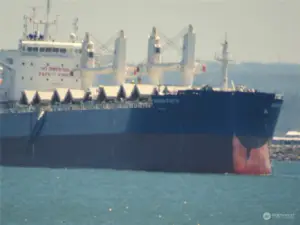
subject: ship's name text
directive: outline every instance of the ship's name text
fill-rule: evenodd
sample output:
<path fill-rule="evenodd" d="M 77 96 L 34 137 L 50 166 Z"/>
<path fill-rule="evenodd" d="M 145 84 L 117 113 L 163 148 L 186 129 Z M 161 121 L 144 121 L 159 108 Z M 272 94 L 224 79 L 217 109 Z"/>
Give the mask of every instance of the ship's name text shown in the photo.
<path fill-rule="evenodd" d="M 39 76 L 70 76 L 70 69 L 66 68 L 54 67 L 49 67 L 51 66 L 47 67 L 41 68 L 42 71 L 39 72 Z"/>
<path fill-rule="evenodd" d="M 153 99 L 153 103 L 158 104 L 179 104 L 180 100 L 179 102 L 179 99 L 175 98 L 156 98 L 158 99 Z"/>

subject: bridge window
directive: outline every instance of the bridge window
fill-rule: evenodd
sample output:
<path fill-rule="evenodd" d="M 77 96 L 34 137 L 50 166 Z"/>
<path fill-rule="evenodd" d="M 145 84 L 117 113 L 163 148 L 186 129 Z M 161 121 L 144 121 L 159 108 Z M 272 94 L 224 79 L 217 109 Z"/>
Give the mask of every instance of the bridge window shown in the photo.
<path fill-rule="evenodd" d="M 58 53 L 59 51 L 59 49 L 57 48 L 53 48 L 53 52 Z"/>
<path fill-rule="evenodd" d="M 32 52 L 32 47 L 28 47 L 27 50 L 28 52 Z"/>
<path fill-rule="evenodd" d="M 45 52 L 45 48 L 41 47 L 40 50 L 40 52 Z"/>
<path fill-rule="evenodd" d="M 46 52 L 48 53 L 52 52 L 52 49 L 50 48 L 46 48 Z"/>
<path fill-rule="evenodd" d="M 32 48 L 33 52 L 38 52 L 38 47 L 34 47 Z"/>
<path fill-rule="evenodd" d="M 82 53 L 82 50 L 80 49 L 75 49 L 75 53 L 80 54 Z"/>
<path fill-rule="evenodd" d="M 65 54 L 67 50 L 65 48 L 61 48 L 60 50 L 59 48 L 59 52 Z"/>

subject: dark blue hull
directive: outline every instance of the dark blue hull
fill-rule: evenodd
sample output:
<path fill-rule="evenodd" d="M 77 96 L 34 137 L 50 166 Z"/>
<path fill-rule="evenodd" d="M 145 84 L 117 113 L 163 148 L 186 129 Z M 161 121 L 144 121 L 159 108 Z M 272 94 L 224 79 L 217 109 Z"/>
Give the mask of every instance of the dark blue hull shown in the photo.
<path fill-rule="evenodd" d="M 3 152 L 2 157 L 2 164 L 7 165 L 35 167 L 70 168 L 106 168 L 130 170 L 160 171 L 171 172 L 200 172 L 215 173 L 234 172 L 232 159 L 231 142 L 230 137 L 192 134 L 186 135 L 163 134 L 159 135 L 155 134 L 122 134 L 116 135 L 105 134 L 101 135 L 75 136 L 55 136 L 41 137 L 31 148 L 25 149 L 28 139 L 26 138 L 4 140 L 3 145 L 4 150 L 10 148 L 10 151 Z"/>
<path fill-rule="evenodd" d="M 277 100 L 273 94 L 255 93 L 241 93 L 202 91 L 183 92 L 179 95 L 174 96 L 153 96 L 153 103 L 150 107 L 102 109 L 94 110 L 79 110 L 52 112 L 46 112 L 41 120 L 37 121 L 38 113 L 8 114 L 1 114 L 1 123 L 5 125 L 1 127 L 1 165 L 13 166 L 75 168 L 102 168 L 136 170 L 174 172 L 217 173 L 227 173 L 266 174 L 271 172 L 268 147 L 268 141 L 272 138 L 280 111 L 282 100 Z"/>

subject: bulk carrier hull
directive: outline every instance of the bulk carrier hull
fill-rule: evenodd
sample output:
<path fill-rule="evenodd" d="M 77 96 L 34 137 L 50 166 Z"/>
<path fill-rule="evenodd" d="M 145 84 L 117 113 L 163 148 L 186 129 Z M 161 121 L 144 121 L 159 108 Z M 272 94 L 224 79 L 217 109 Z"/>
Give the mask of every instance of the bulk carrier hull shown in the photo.
<path fill-rule="evenodd" d="M 242 92 L 200 91 L 182 91 L 175 95 L 153 96 L 151 103 L 142 103 L 138 106 L 128 108 L 128 103 L 108 104 L 100 109 L 70 110 L 44 112 L 41 116 L 38 112 L 15 113 L 0 114 L 1 124 L 1 165 L 8 166 L 65 168 L 104 168 L 126 170 L 135 170 L 173 172 L 218 173 L 263 174 L 271 173 L 268 144 L 273 135 L 283 100 L 276 98 L 274 94 Z"/>

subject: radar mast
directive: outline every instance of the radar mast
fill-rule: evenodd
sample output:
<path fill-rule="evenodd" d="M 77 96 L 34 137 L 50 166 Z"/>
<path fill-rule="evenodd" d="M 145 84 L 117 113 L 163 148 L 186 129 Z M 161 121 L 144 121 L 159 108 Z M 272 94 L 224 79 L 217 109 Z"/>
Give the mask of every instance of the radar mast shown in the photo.
<path fill-rule="evenodd" d="M 222 53 L 221 57 L 219 57 L 215 56 L 215 60 L 221 62 L 222 66 L 223 84 L 223 88 L 226 92 L 228 89 L 228 63 L 233 60 L 230 59 L 229 56 L 228 48 L 227 33 L 225 33 L 225 38 L 224 43 L 221 43 L 222 47 Z"/>
<path fill-rule="evenodd" d="M 50 21 L 49 20 L 51 9 L 51 0 L 47 0 L 46 19 L 47 20 L 36 20 L 36 7 L 32 7 L 32 15 L 30 16 L 24 16 L 24 25 L 23 38 L 26 39 L 31 39 L 36 40 L 36 39 L 48 41 L 50 38 L 49 29 L 51 25 L 57 25 L 57 17 L 59 16 L 56 16 L 56 20 Z M 33 34 L 29 34 L 30 37 L 26 36 L 28 35 L 28 22 L 31 23 L 32 23 Z M 44 34 L 39 37 L 39 30 L 38 32 L 39 25 L 44 25 Z"/>

